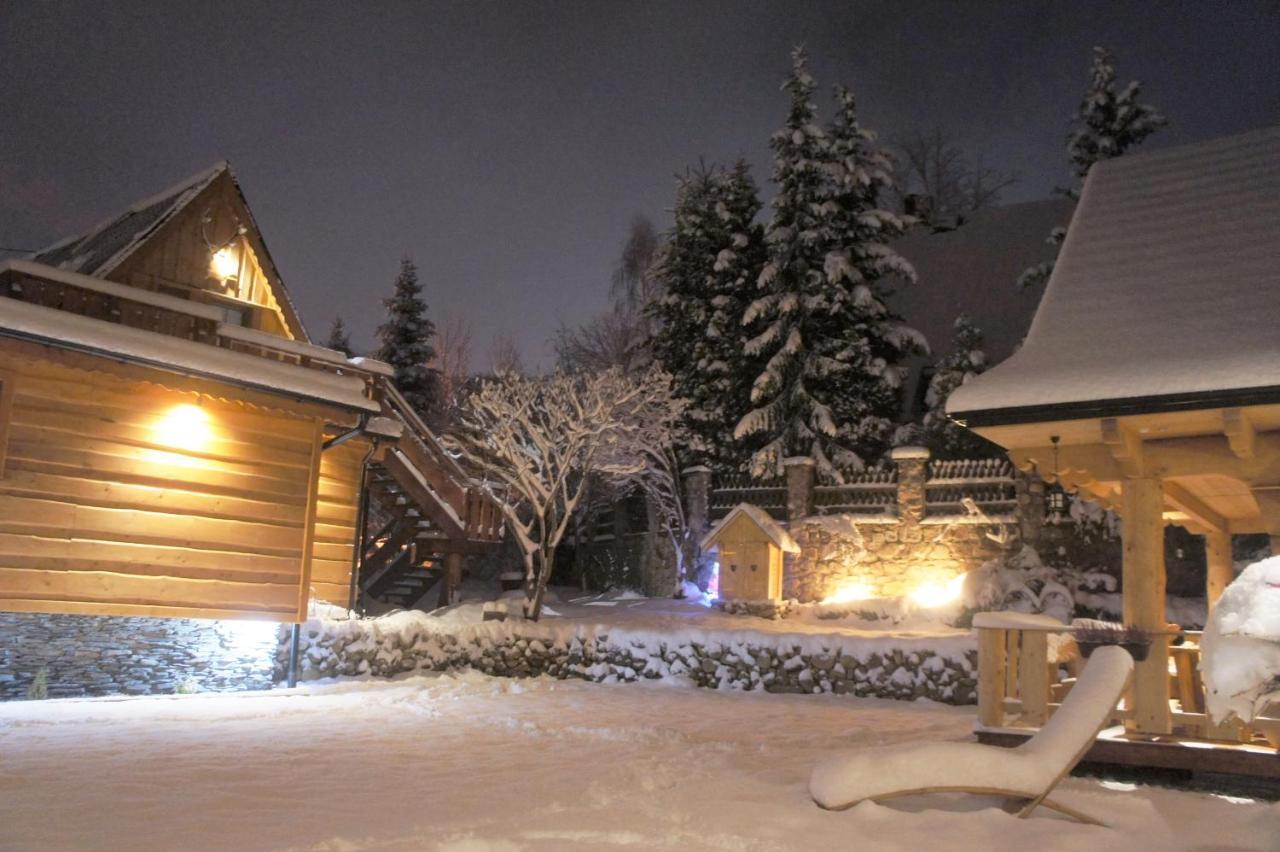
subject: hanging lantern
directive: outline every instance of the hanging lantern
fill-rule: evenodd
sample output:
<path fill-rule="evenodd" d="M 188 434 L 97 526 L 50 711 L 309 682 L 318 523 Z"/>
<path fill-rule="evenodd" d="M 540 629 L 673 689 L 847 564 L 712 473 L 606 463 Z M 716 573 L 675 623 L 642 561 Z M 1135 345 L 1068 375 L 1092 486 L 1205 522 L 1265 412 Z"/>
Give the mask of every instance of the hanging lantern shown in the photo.
<path fill-rule="evenodd" d="M 1067 495 L 1060 482 L 1058 451 L 1060 437 L 1055 435 L 1050 438 L 1053 448 L 1054 457 L 1053 474 L 1053 480 L 1046 493 L 1046 515 L 1055 523 L 1059 522 L 1067 515 Z"/>

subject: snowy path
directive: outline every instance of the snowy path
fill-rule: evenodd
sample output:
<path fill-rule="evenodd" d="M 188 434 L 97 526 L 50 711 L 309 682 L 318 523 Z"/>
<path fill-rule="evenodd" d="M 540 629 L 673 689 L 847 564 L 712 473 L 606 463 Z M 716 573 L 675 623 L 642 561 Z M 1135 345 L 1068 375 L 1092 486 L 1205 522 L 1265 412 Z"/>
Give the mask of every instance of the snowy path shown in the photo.
<path fill-rule="evenodd" d="M 0 704 L 0 848 L 7 849 L 312 849 L 782 849 L 827 848 L 891 849 L 1273 849 L 1280 832 L 1280 808 L 1167 790 L 1106 789 L 1093 780 L 1069 779 L 1062 798 L 1113 819 L 1118 831 L 1079 826 L 1046 815 L 1019 822 L 986 799 L 936 798 L 829 814 L 813 806 L 804 790 L 809 768 L 833 748 L 916 738 L 964 739 L 972 723 L 972 708 L 834 697 L 728 693 L 662 684 L 605 686 L 578 682 L 500 680 L 471 674 L 323 685 L 297 692 L 24 702 Z"/>

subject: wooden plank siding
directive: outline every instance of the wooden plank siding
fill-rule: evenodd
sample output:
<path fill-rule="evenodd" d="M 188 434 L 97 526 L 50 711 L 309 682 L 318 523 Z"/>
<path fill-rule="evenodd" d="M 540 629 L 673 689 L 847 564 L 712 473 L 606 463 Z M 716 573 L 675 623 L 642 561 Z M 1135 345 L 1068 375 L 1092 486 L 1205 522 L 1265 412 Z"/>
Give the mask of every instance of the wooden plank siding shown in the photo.
<path fill-rule="evenodd" d="M 192 617 L 255 617 L 289 621 L 304 617 L 310 596 L 346 604 L 360 464 L 369 445 L 361 438 L 321 453 L 322 441 L 337 431 L 311 406 L 279 400 L 279 408 L 264 409 L 236 400 L 236 388 L 215 396 L 183 390 L 181 377 L 157 373 L 155 383 L 138 381 L 136 369 L 84 356 L 92 371 L 6 347 L 0 350 L 0 372 L 11 401 L 0 430 L 6 439 L 0 453 L 0 610 Z M 186 432 L 166 421 L 178 409 L 197 419 Z M 335 410 L 339 422 L 350 416 Z"/>

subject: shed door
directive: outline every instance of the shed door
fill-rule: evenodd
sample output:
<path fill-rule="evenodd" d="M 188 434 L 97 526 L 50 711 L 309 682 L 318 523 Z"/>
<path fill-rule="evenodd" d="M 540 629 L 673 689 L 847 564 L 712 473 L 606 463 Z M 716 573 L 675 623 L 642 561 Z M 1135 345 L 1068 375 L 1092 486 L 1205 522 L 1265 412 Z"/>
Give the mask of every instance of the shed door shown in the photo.
<path fill-rule="evenodd" d="M 742 548 L 741 561 L 739 568 L 741 575 L 742 598 L 748 600 L 764 600 L 769 598 L 769 571 L 770 557 L 768 543 L 753 543 Z"/>

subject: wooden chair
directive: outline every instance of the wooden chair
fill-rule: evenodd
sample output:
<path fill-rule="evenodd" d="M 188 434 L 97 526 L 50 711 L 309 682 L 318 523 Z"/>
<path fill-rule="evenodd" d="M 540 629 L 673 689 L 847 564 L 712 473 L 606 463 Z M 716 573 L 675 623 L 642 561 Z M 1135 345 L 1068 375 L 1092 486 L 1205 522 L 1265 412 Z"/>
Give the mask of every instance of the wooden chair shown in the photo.
<path fill-rule="evenodd" d="M 820 763 L 811 774 L 809 790 L 817 805 L 829 810 L 844 810 L 866 800 L 879 802 L 904 796 L 958 792 L 1004 796 L 1009 799 L 1019 817 L 1025 818 L 1037 807 L 1047 807 L 1086 824 L 1105 825 L 1101 821 L 1047 798 L 1052 791 L 1088 751 L 1127 687 L 1133 672 L 1133 658 L 1119 646 L 1108 646 L 1094 651 L 1081 677 L 1054 716 L 1027 742 L 1013 749 L 969 743 L 926 743 L 876 747 L 838 754 Z"/>

